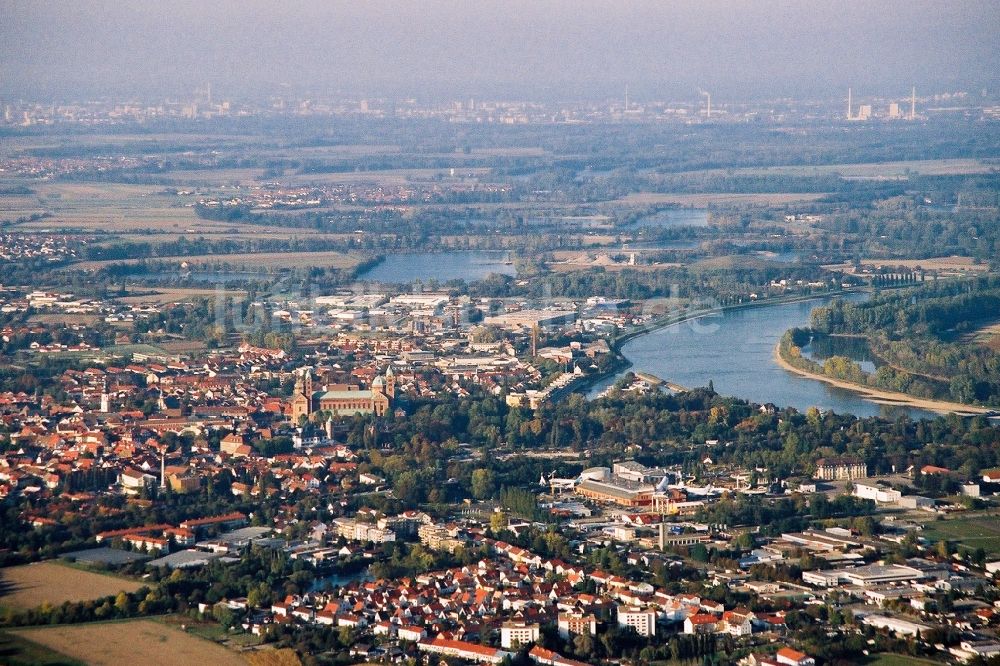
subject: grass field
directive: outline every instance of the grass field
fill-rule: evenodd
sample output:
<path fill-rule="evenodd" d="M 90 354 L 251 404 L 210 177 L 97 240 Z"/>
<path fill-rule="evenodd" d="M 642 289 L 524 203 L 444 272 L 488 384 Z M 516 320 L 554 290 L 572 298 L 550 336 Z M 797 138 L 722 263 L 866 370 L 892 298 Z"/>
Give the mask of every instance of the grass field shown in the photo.
<path fill-rule="evenodd" d="M 122 591 L 132 592 L 142 587 L 141 583 L 117 577 L 85 571 L 51 562 L 44 562 L 0 569 L 0 606 L 11 606 L 17 608 L 34 608 L 46 602 L 57 605 L 65 601 L 83 601 L 116 594 Z"/>
<path fill-rule="evenodd" d="M 247 662 L 238 654 L 207 640 L 191 635 L 180 629 L 152 620 L 133 620 L 121 622 L 66 625 L 15 630 L 10 633 L 49 649 L 95 666 L 126 664 L 170 664 L 175 666 L 211 664 L 215 666 L 244 666 Z"/>
<path fill-rule="evenodd" d="M 70 666 L 82 665 L 84 662 L 76 660 L 36 643 L 27 640 L 19 636 L 4 632 L 0 632 L 0 664 L 7 666 L 55 666 L 59 665 Z"/>
<path fill-rule="evenodd" d="M 988 553 L 1000 553 L 1000 518 L 996 516 L 980 516 L 969 518 L 961 518 L 952 520 L 936 521 L 926 524 L 923 536 L 933 541 L 945 539 L 958 543 L 961 547 L 973 550 L 981 547 Z"/>
<path fill-rule="evenodd" d="M 91 326 L 100 321 L 101 317 L 95 314 L 77 314 L 55 313 L 42 313 L 31 315 L 27 320 L 32 323 L 53 324 L 82 325 L 86 325 Z"/>
<path fill-rule="evenodd" d="M 864 666 L 936 666 L 943 662 L 933 660 L 896 654 L 880 654 L 870 658 L 864 662 Z"/>
<path fill-rule="evenodd" d="M 764 267 L 767 263 L 766 258 L 758 256 L 746 255 L 726 255 L 724 256 L 711 257 L 694 262 L 689 266 L 693 270 L 706 270 L 710 271 L 719 270 L 731 270 L 738 267 L 746 268 L 749 267 Z"/>
<path fill-rule="evenodd" d="M 224 298 L 228 297 L 239 298 L 247 295 L 245 291 L 225 290 L 220 287 L 219 289 L 205 288 L 158 288 L 115 299 L 121 302 L 134 305 L 161 305 L 181 302 L 197 298 Z"/>

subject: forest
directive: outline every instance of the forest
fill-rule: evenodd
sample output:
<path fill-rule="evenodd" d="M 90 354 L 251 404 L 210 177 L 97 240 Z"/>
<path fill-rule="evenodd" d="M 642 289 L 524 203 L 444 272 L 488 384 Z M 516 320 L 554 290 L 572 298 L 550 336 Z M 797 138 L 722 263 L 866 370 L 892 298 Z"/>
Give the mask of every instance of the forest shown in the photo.
<path fill-rule="evenodd" d="M 835 301 L 812 312 L 810 329 L 790 331 L 783 341 L 783 353 L 798 364 L 837 378 L 924 397 L 942 398 L 964 403 L 1000 406 L 1000 361 L 995 338 L 981 339 L 977 334 L 983 327 L 995 324 L 1000 316 L 1000 278 L 982 277 L 976 279 L 925 281 L 916 287 L 882 291 L 866 302 Z M 843 357 L 830 357 L 822 364 L 801 357 L 801 348 L 814 336 L 859 336 L 865 338 L 880 367 L 873 373 L 863 374 L 852 361 Z"/>

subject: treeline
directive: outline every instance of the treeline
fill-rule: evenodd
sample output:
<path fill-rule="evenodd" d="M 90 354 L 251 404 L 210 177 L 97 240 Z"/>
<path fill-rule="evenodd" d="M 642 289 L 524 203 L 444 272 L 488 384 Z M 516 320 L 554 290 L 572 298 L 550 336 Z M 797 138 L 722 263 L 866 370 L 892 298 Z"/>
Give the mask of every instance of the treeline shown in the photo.
<path fill-rule="evenodd" d="M 441 397 L 432 402 L 407 397 L 407 419 L 387 418 L 375 433 L 364 418 L 349 422 L 348 443 L 370 449 L 365 469 L 387 478 L 402 506 L 439 506 L 469 498 L 496 499 L 518 512 L 532 509 L 530 504 L 504 488 L 532 488 L 541 474 L 573 477 L 583 469 L 578 462 L 515 456 L 518 450 L 553 448 L 593 452 L 587 465 L 606 465 L 627 456 L 630 444 L 643 442 L 645 465 L 681 465 L 686 475 L 697 477 L 705 473 L 704 458 L 764 470 L 758 480 L 769 485 L 783 480 L 812 477 L 817 458 L 851 454 L 864 459 L 872 475 L 931 464 L 953 469 L 964 478 L 974 478 L 979 471 L 1000 465 L 1000 429 L 990 427 L 985 419 L 940 418 L 930 421 L 863 419 L 813 409 L 803 413 L 788 409 L 770 413 L 743 401 L 723 397 L 703 389 L 688 393 L 636 397 L 616 391 L 602 400 L 587 401 L 577 396 L 535 411 L 507 406 L 503 399 L 476 393 L 468 398 Z M 778 524 L 811 515 L 817 518 L 857 515 L 868 510 L 863 504 L 833 505 L 809 509 L 748 504 L 735 506 L 725 515 L 705 516 L 706 520 L 731 524 Z M 513 454 L 515 463 L 490 455 L 477 462 L 470 460 L 460 442 Z"/>
<path fill-rule="evenodd" d="M 0 626 L 20 626 L 103 621 L 169 613 L 187 613 L 198 617 L 197 604 L 202 603 L 215 604 L 225 599 L 246 597 L 252 606 L 262 606 L 288 594 L 300 594 L 307 591 L 315 578 L 314 570 L 302 560 L 291 560 L 283 551 L 266 548 L 250 547 L 244 551 L 238 561 L 225 564 L 215 561 L 195 570 L 177 570 L 172 572 L 165 567 L 147 571 L 144 563 L 129 564 L 124 570 L 137 576 L 148 574 L 148 584 L 133 592 L 125 592 L 92 600 L 75 602 L 67 601 L 60 605 L 45 603 L 34 609 L 18 610 L 8 607 L 0 615 Z M 238 617 L 230 611 L 216 614 L 216 619 L 226 627 L 233 625 Z"/>
<path fill-rule="evenodd" d="M 891 258 L 914 259 L 955 255 L 973 256 L 984 263 L 995 262 L 1000 255 L 1000 176 L 990 174 L 978 176 L 942 176 L 913 178 L 907 181 L 905 194 L 891 198 L 884 198 L 874 205 L 865 207 L 845 207 L 825 212 L 817 225 L 831 233 L 848 237 L 850 247 L 858 256 L 886 258 L 886 263 L 891 265 Z"/>
<path fill-rule="evenodd" d="M 807 265 L 789 264 L 776 264 L 749 260 L 742 262 L 734 261 L 719 269 L 696 267 L 681 267 L 650 271 L 630 269 L 607 271 L 602 268 L 562 273 L 554 272 L 525 283 L 514 277 L 496 274 L 466 287 L 464 291 L 475 296 L 497 298 L 520 296 L 539 298 L 558 297 L 583 299 L 594 295 L 633 300 L 668 297 L 682 299 L 715 300 L 718 304 L 729 305 L 749 300 L 750 294 L 767 295 L 774 280 L 807 281 L 817 280 L 817 270 Z M 839 284 L 831 284 L 831 288 L 839 289 Z"/>
<path fill-rule="evenodd" d="M 182 236 L 176 240 L 152 243 L 148 242 L 121 242 L 97 245 L 89 244 L 82 248 L 82 258 L 86 260 L 118 260 L 165 257 L 178 257 L 194 255 L 220 255 L 219 259 L 224 261 L 227 254 L 317 251 L 347 251 L 353 249 L 349 242 L 326 238 L 292 238 L 288 239 L 270 238 L 233 238 L 225 239 L 187 238 Z"/>

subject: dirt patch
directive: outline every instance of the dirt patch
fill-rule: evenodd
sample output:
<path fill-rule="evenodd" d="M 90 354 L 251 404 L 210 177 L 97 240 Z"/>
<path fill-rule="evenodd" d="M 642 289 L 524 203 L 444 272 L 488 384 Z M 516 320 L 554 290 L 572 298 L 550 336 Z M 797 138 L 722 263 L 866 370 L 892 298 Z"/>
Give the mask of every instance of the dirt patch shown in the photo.
<path fill-rule="evenodd" d="M 220 287 L 219 289 L 203 288 L 164 288 L 139 294 L 117 298 L 117 301 L 133 305 L 159 305 L 175 303 L 191 300 L 195 298 L 241 298 L 246 296 L 246 292 L 242 291 L 226 290 Z"/>

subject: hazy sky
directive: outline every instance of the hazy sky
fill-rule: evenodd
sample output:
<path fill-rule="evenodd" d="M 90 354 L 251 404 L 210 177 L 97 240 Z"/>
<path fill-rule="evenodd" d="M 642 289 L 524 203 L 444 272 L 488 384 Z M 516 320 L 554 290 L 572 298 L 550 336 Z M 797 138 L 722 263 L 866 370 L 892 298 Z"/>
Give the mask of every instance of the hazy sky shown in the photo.
<path fill-rule="evenodd" d="M 284 83 L 296 91 L 335 91 L 363 95 L 482 95 L 518 94 L 562 98 L 612 95 L 629 84 L 635 99 L 685 96 L 703 86 L 719 99 L 829 92 L 831 97 L 851 83 L 859 95 L 902 95 L 914 84 L 921 90 L 996 88 L 1000 75 L 1000 4 L 997 0 L 767 1 L 751 0 L 628 2 L 482 0 L 373 2 L 217 0 L 77 1 L 0 0 L 0 94 L 26 95 L 183 93 L 208 80 L 219 94 L 263 94 Z"/>

